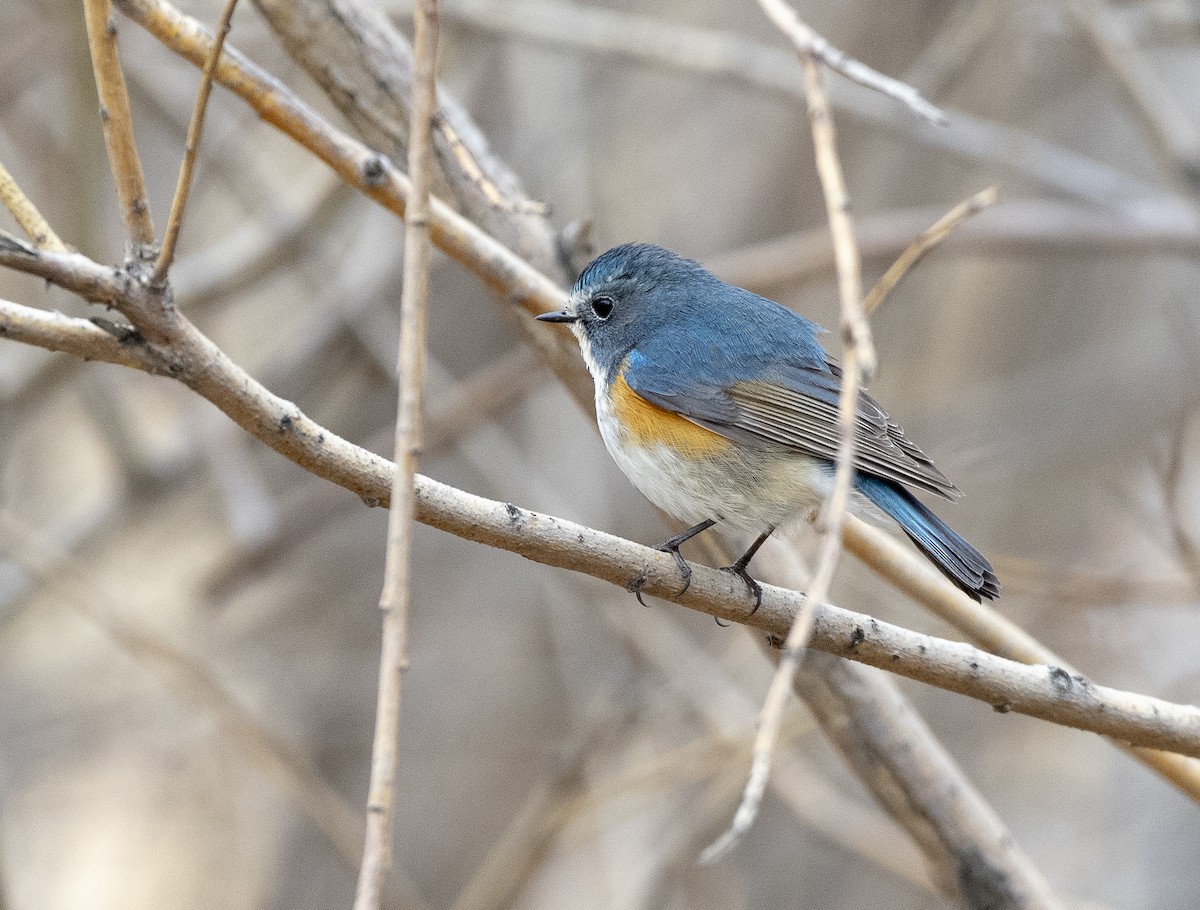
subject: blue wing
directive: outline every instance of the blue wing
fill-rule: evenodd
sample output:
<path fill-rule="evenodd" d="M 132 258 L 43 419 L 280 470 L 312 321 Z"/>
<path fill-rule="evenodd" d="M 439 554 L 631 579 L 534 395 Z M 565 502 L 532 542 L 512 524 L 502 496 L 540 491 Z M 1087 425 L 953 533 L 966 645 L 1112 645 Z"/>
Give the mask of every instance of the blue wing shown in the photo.
<path fill-rule="evenodd" d="M 725 307 L 710 320 L 702 333 L 679 331 L 659 333 L 658 339 L 637 346 L 626 358 L 623 376 L 632 390 L 650 402 L 736 441 L 752 445 L 774 445 L 834 461 L 840 440 L 837 413 L 842 374 L 817 341 L 818 326 L 778 305 L 754 296 L 752 305 Z M 904 431 L 865 393 L 860 396 L 856 432 L 855 466 L 864 473 L 918 487 L 952 499 L 961 493 L 905 435 Z M 768 339 L 770 350 L 764 350 L 763 339 Z"/>

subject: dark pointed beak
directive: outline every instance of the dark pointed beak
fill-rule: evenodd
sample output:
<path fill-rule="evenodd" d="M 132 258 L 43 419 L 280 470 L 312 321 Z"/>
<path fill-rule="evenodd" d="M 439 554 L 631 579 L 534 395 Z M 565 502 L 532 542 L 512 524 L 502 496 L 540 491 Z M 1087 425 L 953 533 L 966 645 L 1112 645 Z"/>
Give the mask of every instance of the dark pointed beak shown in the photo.
<path fill-rule="evenodd" d="M 572 323 L 579 320 L 579 316 L 562 311 L 545 313 L 541 314 L 535 317 L 539 321 L 554 323 Z"/>

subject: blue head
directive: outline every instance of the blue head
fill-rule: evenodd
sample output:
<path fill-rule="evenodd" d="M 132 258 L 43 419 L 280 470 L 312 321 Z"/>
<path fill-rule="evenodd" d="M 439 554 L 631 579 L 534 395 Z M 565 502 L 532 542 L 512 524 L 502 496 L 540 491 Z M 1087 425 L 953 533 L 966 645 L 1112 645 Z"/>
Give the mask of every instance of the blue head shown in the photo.
<path fill-rule="evenodd" d="M 821 350 L 816 338 L 820 328 L 776 303 L 723 282 L 695 262 L 653 244 L 631 243 L 612 248 L 592 261 L 580 275 L 562 311 L 538 316 L 543 321 L 568 323 L 578 339 L 590 371 L 599 379 L 611 379 L 624 358 L 635 348 L 651 343 L 666 344 L 696 369 L 764 343 L 802 344 L 808 354 Z"/>

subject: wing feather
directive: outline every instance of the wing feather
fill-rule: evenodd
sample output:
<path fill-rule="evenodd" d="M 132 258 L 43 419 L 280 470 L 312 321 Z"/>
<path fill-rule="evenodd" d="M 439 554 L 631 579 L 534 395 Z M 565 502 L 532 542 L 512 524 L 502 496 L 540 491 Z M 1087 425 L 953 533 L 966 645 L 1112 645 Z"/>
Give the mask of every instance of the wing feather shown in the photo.
<path fill-rule="evenodd" d="M 748 443 L 781 445 L 812 456 L 835 461 L 840 439 L 837 413 L 842 371 L 836 364 L 788 363 L 755 372 L 770 377 L 749 379 L 728 369 L 726 376 L 712 369 L 706 379 L 681 378 L 676 371 L 664 371 L 643 351 L 633 351 L 625 363 L 624 378 L 632 390 L 649 401 L 729 438 Z M 856 426 L 855 466 L 863 472 L 923 489 L 948 498 L 957 498 L 961 492 L 904 433 L 901 427 L 865 392 L 860 397 Z"/>

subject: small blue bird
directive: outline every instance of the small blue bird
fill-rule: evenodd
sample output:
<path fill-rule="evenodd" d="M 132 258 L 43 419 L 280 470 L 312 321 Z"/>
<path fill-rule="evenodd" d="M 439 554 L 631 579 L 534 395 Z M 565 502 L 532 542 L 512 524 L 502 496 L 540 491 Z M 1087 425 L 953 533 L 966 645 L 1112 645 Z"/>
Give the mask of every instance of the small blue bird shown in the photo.
<path fill-rule="evenodd" d="M 837 414 L 842 372 L 817 340 L 823 328 L 773 301 L 724 283 L 696 263 L 650 243 L 617 246 L 591 261 L 577 281 L 563 311 L 538 315 L 541 321 L 570 324 L 595 383 L 597 419 L 606 448 L 632 483 L 660 509 L 693 526 L 658 546 L 673 555 L 686 582 L 692 572 L 678 550 L 683 543 L 722 520 L 760 535 L 728 570 L 740 576 L 759 600 L 762 590 L 746 570 L 755 553 L 780 523 L 818 508 L 832 486 L 840 434 Z M 851 511 L 869 517 L 889 516 L 942 572 L 974 599 L 999 596 L 998 581 L 990 562 L 908 491 L 906 485 L 952 499 L 962 495 L 878 404 L 864 393 L 859 398 Z"/>

